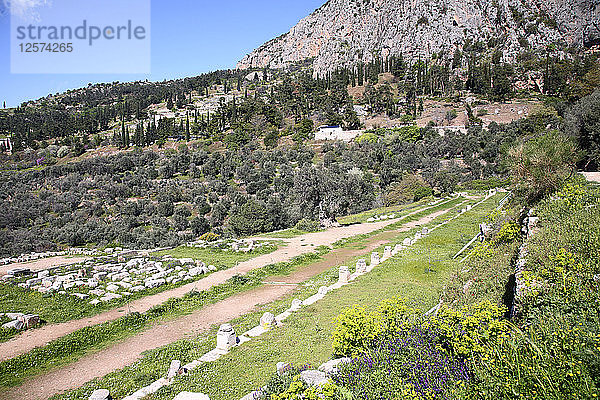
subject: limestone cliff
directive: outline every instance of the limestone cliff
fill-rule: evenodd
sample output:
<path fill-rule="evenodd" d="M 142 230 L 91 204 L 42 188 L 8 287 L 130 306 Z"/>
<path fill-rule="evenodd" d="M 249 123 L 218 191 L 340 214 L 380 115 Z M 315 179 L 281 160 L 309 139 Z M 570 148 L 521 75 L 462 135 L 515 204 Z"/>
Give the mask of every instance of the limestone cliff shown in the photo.
<path fill-rule="evenodd" d="M 505 61 L 511 61 L 523 49 L 541 50 L 554 43 L 560 48 L 573 46 L 581 49 L 600 44 L 600 0 L 331 0 L 302 20 L 287 33 L 266 43 L 242 59 L 237 68 L 263 67 L 278 68 L 290 63 L 312 58 L 315 70 L 321 72 L 362 62 L 369 62 L 378 54 L 383 57 L 402 54 L 405 59 L 427 58 L 434 54 L 450 58 L 456 49 L 462 49 L 465 43 L 481 43 L 488 49 L 499 49 L 503 51 Z"/>

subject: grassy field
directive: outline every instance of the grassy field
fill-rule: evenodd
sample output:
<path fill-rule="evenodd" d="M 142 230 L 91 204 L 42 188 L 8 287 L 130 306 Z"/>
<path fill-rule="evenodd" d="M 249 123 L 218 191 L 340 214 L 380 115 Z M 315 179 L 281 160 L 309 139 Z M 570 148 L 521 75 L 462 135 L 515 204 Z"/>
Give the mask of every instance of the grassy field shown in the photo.
<path fill-rule="evenodd" d="M 175 258 L 190 258 L 203 261 L 208 264 L 212 264 L 221 269 L 233 267 L 237 264 L 261 255 L 270 253 L 286 244 L 280 241 L 273 241 L 271 245 L 258 248 L 248 253 L 242 252 L 224 251 L 220 249 L 210 248 L 201 248 L 182 246 L 177 247 L 173 249 L 156 252 L 152 253 L 152 256 L 161 257 L 165 255 L 169 255 Z"/>
<path fill-rule="evenodd" d="M 331 334 L 336 316 L 345 308 L 357 304 L 368 307 L 377 304 L 380 300 L 398 295 L 409 299 L 418 307 L 426 309 L 437 303 L 444 285 L 459 266 L 451 257 L 478 231 L 478 225 L 503 196 L 499 195 L 437 230 L 417 244 L 378 266 L 369 274 L 361 277 L 354 283 L 330 294 L 316 304 L 306 307 L 288 319 L 283 326 L 233 350 L 217 362 L 201 365 L 188 376 L 180 378 L 171 386 L 162 389 L 146 399 L 172 399 L 176 393 L 186 390 L 207 393 L 212 399 L 227 400 L 237 400 L 248 392 L 263 385 L 274 372 L 276 363 L 280 361 L 317 366 L 331 357 Z M 165 374 L 170 359 L 179 359 L 183 362 L 191 361 L 214 347 L 216 329 L 191 341 L 181 341 L 166 347 L 149 352 L 140 362 L 95 381 L 77 390 L 55 397 L 57 399 L 82 399 L 89 395 L 94 388 L 103 387 L 109 388 L 115 397 L 120 397 L 129 394 Z M 288 308 L 291 300 L 296 297 L 303 298 L 315 293 L 319 286 L 334 283 L 337 279 L 337 265 L 304 284 L 297 292 L 283 300 L 272 303 L 255 312 L 233 321 L 236 332 L 241 333 L 257 324 L 261 314 L 267 310 L 276 314 Z M 406 237 L 414 235 L 414 231 L 397 235 L 392 244 L 400 242 Z M 439 218 L 430 225 L 446 220 L 453 215 L 446 215 Z"/>
<path fill-rule="evenodd" d="M 258 236 L 266 238 L 278 238 L 282 239 L 293 238 L 310 232 L 294 228 L 284 230 L 275 232 L 271 232 L 257 235 Z"/>
<path fill-rule="evenodd" d="M 347 216 L 339 218 L 338 222 L 343 225 L 348 225 L 367 222 L 369 218 L 376 216 L 410 210 L 414 209 L 420 206 L 426 205 L 432 199 L 429 199 L 409 204 L 378 208 Z"/>

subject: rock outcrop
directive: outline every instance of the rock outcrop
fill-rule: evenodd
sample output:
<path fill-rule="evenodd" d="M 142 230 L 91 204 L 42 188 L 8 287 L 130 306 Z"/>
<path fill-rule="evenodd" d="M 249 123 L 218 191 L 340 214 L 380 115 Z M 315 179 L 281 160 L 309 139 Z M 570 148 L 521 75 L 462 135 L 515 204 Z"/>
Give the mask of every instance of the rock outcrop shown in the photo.
<path fill-rule="evenodd" d="M 370 62 L 378 55 L 384 58 L 389 56 L 402 54 L 405 59 L 411 60 L 428 58 L 434 54 L 451 59 L 456 49 L 462 49 L 468 43 L 480 43 L 487 49 L 501 49 L 505 61 L 512 61 L 522 49 L 543 50 L 550 44 L 558 44 L 559 48 L 574 46 L 582 48 L 600 44 L 600 2 L 595 0 L 356 0 L 330 0 L 283 35 L 268 42 L 243 58 L 238 64 L 238 68 L 279 68 L 291 63 L 311 59 L 316 72 L 330 71 L 338 67 Z"/>

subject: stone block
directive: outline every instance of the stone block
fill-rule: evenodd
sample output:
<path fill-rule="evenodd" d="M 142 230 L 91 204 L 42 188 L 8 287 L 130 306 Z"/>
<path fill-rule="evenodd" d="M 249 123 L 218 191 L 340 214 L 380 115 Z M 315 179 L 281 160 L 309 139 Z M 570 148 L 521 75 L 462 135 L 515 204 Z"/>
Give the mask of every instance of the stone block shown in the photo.
<path fill-rule="evenodd" d="M 265 312 L 261 318 L 260 321 L 260 326 L 265 329 L 268 330 L 276 327 L 277 326 L 277 322 L 274 315 L 273 314 L 269 312 Z"/>
<path fill-rule="evenodd" d="M 341 358 L 328 361 L 324 363 L 318 368 L 320 372 L 321 371 L 324 372 L 329 375 L 336 374 L 340 365 L 346 363 L 351 363 L 352 359 L 348 357 L 343 357 L 345 358 Z"/>
<path fill-rule="evenodd" d="M 5 329 L 15 329 L 19 330 L 23 329 L 23 322 L 19 320 L 13 320 L 2 325 L 2 328 Z"/>
<path fill-rule="evenodd" d="M 339 278 L 338 282 L 341 284 L 345 284 L 349 282 L 350 272 L 349 273 L 349 268 L 346 266 L 341 266 L 339 269 Z"/>
<path fill-rule="evenodd" d="M 359 259 L 356 264 L 356 273 L 358 274 L 362 274 L 366 273 L 367 269 L 366 261 L 363 259 Z"/>
<path fill-rule="evenodd" d="M 373 252 L 371 255 L 370 269 L 371 269 L 380 263 L 380 257 L 378 252 Z"/>
<path fill-rule="evenodd" d="M 184 373 L 185 373 L 181 365 L 181 361 L 177 360 L 172 360 L 170 364 L 169 369 L 167 375 L 167 379 L 171 379 L 175 377 Z"/>
<path fill-rule="evenodd" d="M 106 290 L 109 292 L 115 292 L 119 291 L 120 287 L 114 284 L 109 284 L 111 285 L 107 285 Z"/>
<path fill-rule="evenodd" d="M 298 311 L 301 307 L 303 303 L 302 300 L 298 299 L 294 299 L 292 302 L 290 310 L 293 311 Z"/>
<path fill-rule="evenodd" d="M 217 344 L 216 348 L 220 350 L 227 351 L 233 347 L 237 344 L 237 336 L 234 329 L 231 325 L 227 323 L 228 324 L 222 324 L 219 329 L 217 333 Z M 262 326 L 262 320 L 261 323 Z"/>
<path fill-rule="evenodd" d="M 307 371 L 302 371 L 300 375 L 300 379 L 310 386 L 319 386 L 324 384 L 330 381 L 325 372 L 323 372 L 316 370 L 305 370 Z"/>
<path fill-rule="evenodd" d="M 109 400 L 113 398 L 110 396 L 110 392 L 106 389 L 98 389 L 93 392 L 89 398 L 89 400 Z"/>
<path fill-rule="evenodd" d="M 286 362 L 278 362 L 276 365 L 276 371 L 278 375 L 281 375 L 291 368 L 291 364 Z"/>
<path fill-rule="evenodd" d="M 206 395 L 202 393 L 185 392 L 181 392 L 175 396 L 173 400 L 210 400 L 210 398 Z"/>

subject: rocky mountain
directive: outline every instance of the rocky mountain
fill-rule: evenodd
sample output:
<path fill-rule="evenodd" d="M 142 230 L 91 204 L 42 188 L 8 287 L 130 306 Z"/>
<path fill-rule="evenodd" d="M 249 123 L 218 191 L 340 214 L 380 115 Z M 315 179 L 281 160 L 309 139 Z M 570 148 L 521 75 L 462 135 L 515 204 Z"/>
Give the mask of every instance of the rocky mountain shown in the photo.
<path fill-rule="evenodd" d="M 238 68 L 279 68 L 289 63 L 313 58 L 314 69 L 319 72 L 329 71 L 341 66 L 355 65 L 360 62 L 368 63 L 378 56 L 384 57 L 401 54 L 406 59 L 411 60 L 428 58 L 435 54 L 450 59 L 456 50 L 474 46 L 488 50 L 503 50 L 504 61 L 512 61 L 523 50 L 541 51 L 554 44 L 559 48 L 574 47 L 582 49 L 600 45 L 600 1 L 595 0 L 330 0 L 301 21 L 288 32 L 266 43 L 242 59 L 238 64 Z"/>

